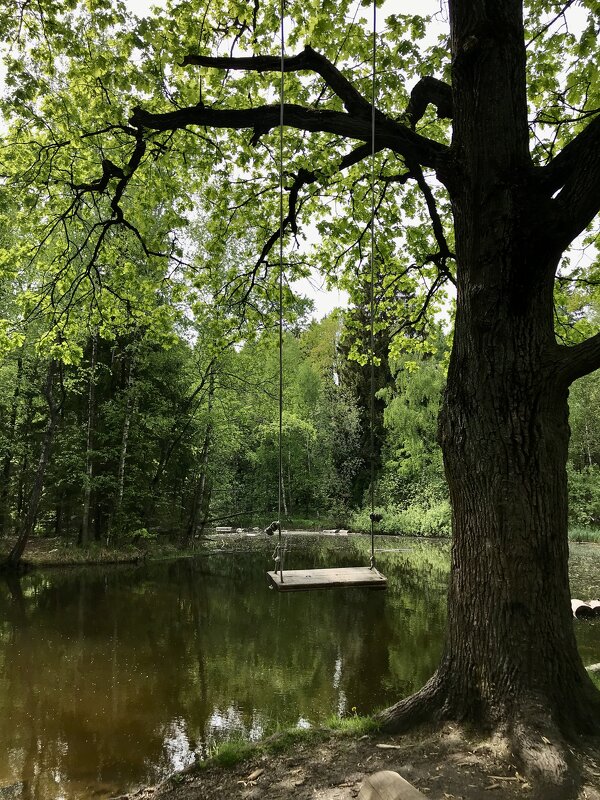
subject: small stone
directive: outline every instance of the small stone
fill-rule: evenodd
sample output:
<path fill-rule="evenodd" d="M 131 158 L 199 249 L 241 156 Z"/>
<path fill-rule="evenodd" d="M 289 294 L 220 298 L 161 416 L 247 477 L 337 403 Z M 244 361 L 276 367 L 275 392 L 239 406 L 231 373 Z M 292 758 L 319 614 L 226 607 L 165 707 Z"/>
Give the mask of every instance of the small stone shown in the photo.
<path fill-rule="evenodd" d="M 423 800 L 424 795 L 396 772 L 384 770 L 365 777 L 360 792 L 358 796 L 358 800 Z"/>

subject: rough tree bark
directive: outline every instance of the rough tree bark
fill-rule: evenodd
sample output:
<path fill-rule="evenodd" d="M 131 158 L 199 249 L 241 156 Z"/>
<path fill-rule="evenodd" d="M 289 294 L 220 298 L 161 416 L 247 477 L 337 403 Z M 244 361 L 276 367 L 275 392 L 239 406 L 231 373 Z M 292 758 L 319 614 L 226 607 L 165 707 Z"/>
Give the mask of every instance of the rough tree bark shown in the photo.
<path fill-rule="evenodd" d="M 435 676 L 420 693 L 381 715 L 387 728 L 400 728 L 418 718 L 434 716 L 482 722 L 511 733 L 516 748 L 530 767 L 561 785 L 569 774 L 558 734 L 591 733 L 600 730 L 600 696 L 587 676 L 578 654 L 569 609 L 567 514 L 568 387 L 571 378 L 553 332 L 553 281 L 563 247 L 561 221 L 549 195 L 535 176 L 528 149 L 524 38 L 519 0 L 465 2 L 450 0 L 453 71 L 453 135 L 454 169 L 461 179 L 448 182 L 454 211 L 457 265 L 457 312 L 454 342 L 439 430 L 453 511 L 453 543 L 447 639 L 441 665 Z M 552 742 L 540 752 L 541 733 Z M 547 228 L 555 220 L 555 237 Z"/>

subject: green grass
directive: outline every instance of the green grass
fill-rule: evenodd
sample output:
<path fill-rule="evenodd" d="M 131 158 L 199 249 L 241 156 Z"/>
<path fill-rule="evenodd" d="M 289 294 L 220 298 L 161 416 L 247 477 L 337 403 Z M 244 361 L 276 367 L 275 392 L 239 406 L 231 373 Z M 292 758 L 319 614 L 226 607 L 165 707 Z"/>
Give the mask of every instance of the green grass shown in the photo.
<path fill-rule="evenodd" d="M 600 529 L 586 526 L 572 526 L 569 530 L 569 537 L 570 541 L 579 542 L 600 543 Z"/>
<path fill-rule="evenodd" d="M 379 726 L 375 718 L 368 716 L 363 716 L 354 715 L 347 717 L 341 717 L 335 716 L 328 719 L 325 724 L 327 728 L 342 735 L 353 736 L 360 736 L 377 732 Z"/>
<path fill-rule="evenodd" d="M 211 763 L 223 767 L 231 767 L 249 758 L 252 754 L 256 752 L 256 745 L 243 739 L 230 739 L 215 745 L 211 751 L 210 760 L 200 764 L 206 764 Z"/>
<path fill-rule="evenodd" d="M 300 743 L 315 744 L 328 738 L 332 735 L 343 736 L 360 736 L 376 732 L 378 727 L 374 717 L 363 717 L 354 715 L 342 718 L 335 716 L 328 719 L 324 727 L 314 728 L 290 728 L 277 731 L 268 737 L 257 743 L 252 743 L 240 738 L 232 738 L 215 744 L 210 748 L 208 757 L 197 764 L 197 769 L 204 769 L 212 766 L 231 767 L 259 754 L 265 753 L 272 754 L 279 754 L 291 750 Z"/>

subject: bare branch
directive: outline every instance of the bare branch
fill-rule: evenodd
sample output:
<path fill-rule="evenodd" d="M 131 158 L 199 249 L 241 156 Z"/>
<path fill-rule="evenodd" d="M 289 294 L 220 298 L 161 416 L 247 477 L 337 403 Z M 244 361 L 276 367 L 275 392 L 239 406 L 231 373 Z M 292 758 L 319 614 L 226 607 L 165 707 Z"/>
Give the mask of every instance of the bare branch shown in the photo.
<path fill-rule="evenodd" d="M 342 101 L 347 111 L 352 113 L 371 117 L 371 103 L 361 95 L 347 78 L 324 56 L 313 49 L 310 45 L 306 45 L 304 51 L 294 56 L 284 58 L 283 65 L 284 72 L 310 71 L 318 73 Z M 281 68 L 281 58 L 276 56 L 228 57 L 215 57 L 190 54 L 183 59 L 182 66 L 197 65 L 211 68 L 261 72 L 279 72 Z"/>
<path fill-rule="evenodd" d="M 567 0 L 563 7 L 557 15 L 541 27 L 534 35 L 526 44 L 526 50 L 532 44 L 541 36 L 562 16 L 563 16 L 568 9 L 576 0 Z"/>
<path fill-rule="evenodd" d="M 416 164 L 409 164 L 412 173 L 425 199 L 430 217 L 435 238 L 439 248 L 439 252 L 430 256 L 429 261 L 436 264 L 440 273 L 450 280 L 456 286 L 456 280 L 448 268 L 447 261 L 456 258 L 455 254 L 450 251 L 444 233 L 442 220 L 439 214 L 433 193 L 427 182 L 420 166 Z"/>

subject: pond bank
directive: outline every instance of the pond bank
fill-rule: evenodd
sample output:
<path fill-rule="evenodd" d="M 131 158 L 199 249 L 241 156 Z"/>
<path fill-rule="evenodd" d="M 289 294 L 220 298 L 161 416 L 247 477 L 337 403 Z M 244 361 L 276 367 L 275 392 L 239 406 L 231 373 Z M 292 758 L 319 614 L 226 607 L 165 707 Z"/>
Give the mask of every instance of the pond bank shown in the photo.
<path fill-rule="evenodd" d="M 486 797 L 505 800 L 535 796 L 534 789 L 510 762 L 502 745 L 470 738 L 456 726 L 446 725 L 440 729 L 423 729 L 415 734 L 395 737 L 384 735 L 344 736 L 325 731 L 309 731 L 302 734 L 280 734 L 247 750 L 244 759 L 229 767 L 219 764 L 217 759 L 176 774 L 158 786 L 142 788 L 122 796 L 119 800 L 215 800 L 223 798 L 285 800 L 350 800 L 358 795 L 364 777 L 380 770 L 396 771 L 432 800 L 481 800 Z M 587 742 L 580 762 L 584 780 L 576 800 L 600 800 L 600 763 L 598 759 L 600 740 Z"/>
<path fill-rule="evenodd" d="M 21 563 L 24 571 L 34 568 L 122 564 L 134 564 L 146 561 L 191 558 L 206 552 L 224 551 L 243 541 L 245 550 L 249 550 L 254 540 L 265 543 L 271 542 L 275 537 L 270 538 L 261 531 L 236 530 L 221 532 L 218 529 L 196 540 L 191 548 L 181 546 L 174 537 L 144 538 L 132 543 L 110 545 L 106 546 L 95 543 L 82 547 L 73 542 L 67 542 L 59 538 L 35 538 L 29 542 Z M 341 531 L 288 530 L 284 532 L 284 536 L 306 536 L 307 538 L 362 539 L 366 538 L 364 534 Z M 8 551 L 8 543 L 2 542 L 0 546 L 0 563 Z M 420 537 L 401 537 L 414 540 Z"/>
<path fill-rule="evenodd" d="M 34 538 L 29 542 L 22 561 L 22 573 L 34 568 L 122 564 L 135 564 L 146 561 L 156 561 L 194 557 L 204 552 L 209 552 L 229 547 L 234 543 L 243 541 L 248 545 L 255 539 L 269 541 L 262 531 L 234 530 L 220 533 L 218 529 L 195 541 L 193 547 L 183 548 L 174 537 L 151 537 L 124 544 L 104 545 L 94 543 L 82 548 L 74 542 L 68 542 L 60 538 Z M 296 536 L 361 539 L 368 535 L 354 531 L 314 530 L 285 530 L 285 536 Z M 600 545 L 600 530 L 575 528 L 569 531 L 570 542 L 590 545 Z M 450 542 L 450 538 L 383 534 L 377 534 L 382 537 L 410 541 Z M 0 542 L 0 564 L 9 551 L 10 541 Z"/>
<path fill-rule="evenodd" d="M 247 535 L 234 533 L 225 535 L 210 535 L 199 540 L 194 548 L 182 548 L 176 541 L 165 539 L 157 541 L 145 540 L 135 543 L 108 545 L 92 544 L 83 548 L 74 543 L 67 543 L 61 538 L 41 538 L 32 540 L 28 545 L 22 561 L 23 571 L 35 568 L 129 564 L 135 564 L 147 561 L 158 561 L 193 557 L 202 552 L 220 549 L 228 541 L 245 539 Z M 0 562 L 3 555 L 0 548 Z"/>

